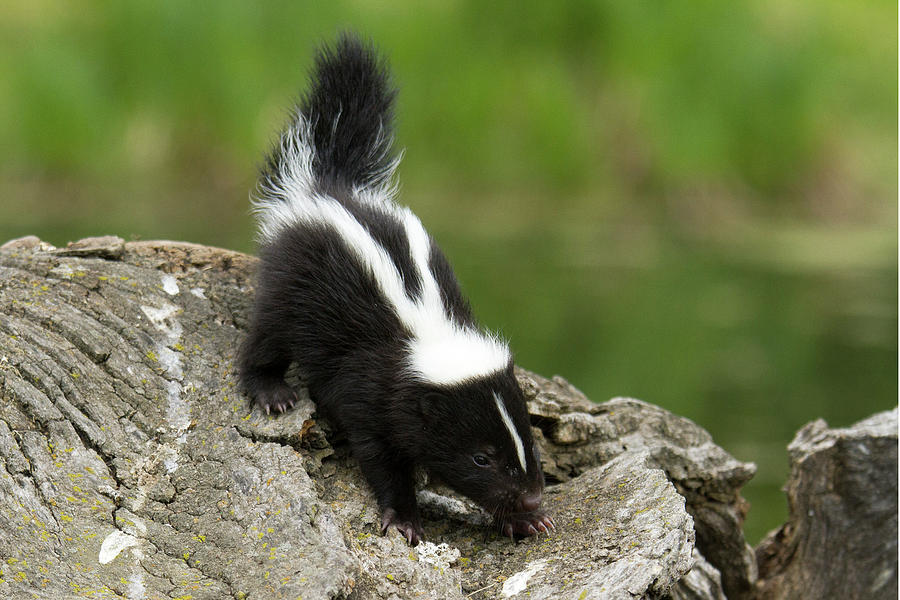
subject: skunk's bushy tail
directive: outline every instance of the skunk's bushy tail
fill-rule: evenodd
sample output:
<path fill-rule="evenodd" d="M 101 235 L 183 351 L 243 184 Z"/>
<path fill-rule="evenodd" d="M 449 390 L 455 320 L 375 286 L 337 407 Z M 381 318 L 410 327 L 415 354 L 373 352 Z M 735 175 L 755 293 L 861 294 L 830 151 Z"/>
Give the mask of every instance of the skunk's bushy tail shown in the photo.
<path fill-rule="evenodd" d="M 313 164 L 315 174 L 323 180 L 350 184 L 356 187 L 366 187 L 383 182 L 392 172 L 395 162 L 391 152 L 393 112 L 396 90 L 392 85 L 387 67 L 371 45 L 363 42 L 354 34 L 342 33 L 333 49 L 325 45 L 317 52 L 311 87 L 300 110 L 311 123 L 316 158 Z"/>
<path fill-rule="evenodd" d="M 389 184 L 398 159 L 392 152 L 393 103 L 396 94 L 386 66 L 371 44 L 367 44 L 351 33 L 342 33 L 334 46 L 324 45 L 318 49 L 311 75 L 310 88 L 296 109 L 292 122 L 262 168 L 260 190 L 263 196 L 277 196 L 292 184 L 327 193 L 337 188 L 350 190 L 384 186 Z"/>

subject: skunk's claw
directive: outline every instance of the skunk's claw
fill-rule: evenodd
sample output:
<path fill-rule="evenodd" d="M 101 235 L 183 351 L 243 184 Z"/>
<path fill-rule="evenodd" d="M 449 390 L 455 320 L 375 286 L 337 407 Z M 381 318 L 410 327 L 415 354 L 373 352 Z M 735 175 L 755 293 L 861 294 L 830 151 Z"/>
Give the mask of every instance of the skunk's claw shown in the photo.
<path fill-rule="evenodd" d="M 501 530 L 504 536 L 513 538 L 516 536 L 531 536 L 540 533 L 549 534 L 550 530 L 555 530 L 555 525 L 551 517 L 542 511 L 539 510 L 534 512 L 513 514 L 507 516 L 502 525 Z"/>
<path fill-rule="evenodd" d="M 254 398 L 256 403 L 268 416 L 274 412 L 276 415 L 281 414 L 294 407 L 298 399 L 296 394 L 286 383 L 282 382 L 280 384 L 258 391 Z"/>
<path fill-rule="evenodd" d="M 381 532 L 383 536 L 391 526 L 396 527 L 407 540 L 411 546 L 415 546 L 421 541 L 425 539 L 424 530 L 417 516 L 402 518 L 394 508 L 388 508 L 384 510 L 382 517 Z"/>

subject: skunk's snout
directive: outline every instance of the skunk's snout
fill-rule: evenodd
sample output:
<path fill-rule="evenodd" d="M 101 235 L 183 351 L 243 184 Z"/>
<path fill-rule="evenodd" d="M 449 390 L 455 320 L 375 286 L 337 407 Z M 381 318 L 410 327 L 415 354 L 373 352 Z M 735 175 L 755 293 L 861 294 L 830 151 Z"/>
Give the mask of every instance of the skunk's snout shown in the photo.
<path fill-rule="evenodd" d="M 526 513 L 534 512 L 540 508 L 542 499 L 542 495 L 541 492 L 535 492 L 533 493 L 523 494 L 519 499 L 516 508 L 517 512 Z"/>

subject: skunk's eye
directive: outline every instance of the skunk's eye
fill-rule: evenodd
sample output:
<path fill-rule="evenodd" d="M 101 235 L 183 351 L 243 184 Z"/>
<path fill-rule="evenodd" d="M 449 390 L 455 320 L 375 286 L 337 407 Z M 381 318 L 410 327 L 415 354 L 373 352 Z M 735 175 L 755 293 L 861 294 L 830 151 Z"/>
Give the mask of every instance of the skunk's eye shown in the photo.
<path fill-rule="evenodd" d="M 479 454 L 475 454 L 472 458 L 476 465 L 483 467 L 487 467 L 490 463 L 489 459 L 485 455 Z"/>

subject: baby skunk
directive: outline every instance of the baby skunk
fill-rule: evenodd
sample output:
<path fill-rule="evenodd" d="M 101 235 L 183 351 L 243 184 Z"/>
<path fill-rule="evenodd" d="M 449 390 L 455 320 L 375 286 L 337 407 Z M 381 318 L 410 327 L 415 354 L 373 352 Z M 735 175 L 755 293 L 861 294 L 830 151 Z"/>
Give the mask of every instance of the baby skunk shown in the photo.
<path fill-rule="evenodd" d="M 296 396 L 283 377 L 290 362 L 297 361 L 320 412 L 345 433 L 353 452 L 381 507 L 383 532 L 393 524 L 413 545 L 424 537 L 414 490 L 414 467 L 419 465 L 493 514 L 505 535 L 529 535 L 553 529 L 553 520 L 540 510 L 543 482 L 538 449 L 532 438 L 525 401 L 515 378 L 510 350 L 501 340 L 479 328 L 447 260 L 413 213 L 394 202 L 393 174 L 400 158 L 391 152 L 394 90 L 385 65 L 370 46 L 345 33 L 333 48 L 326 46 L 317 52 L 310 89 L 262 169 L 254 206 L 259 220 L 260 260 L 255 302 L 249 332 L 240 352 L 239 373 L 244 391 L 265 411 L 280 413 L 293 406 Z"/>

